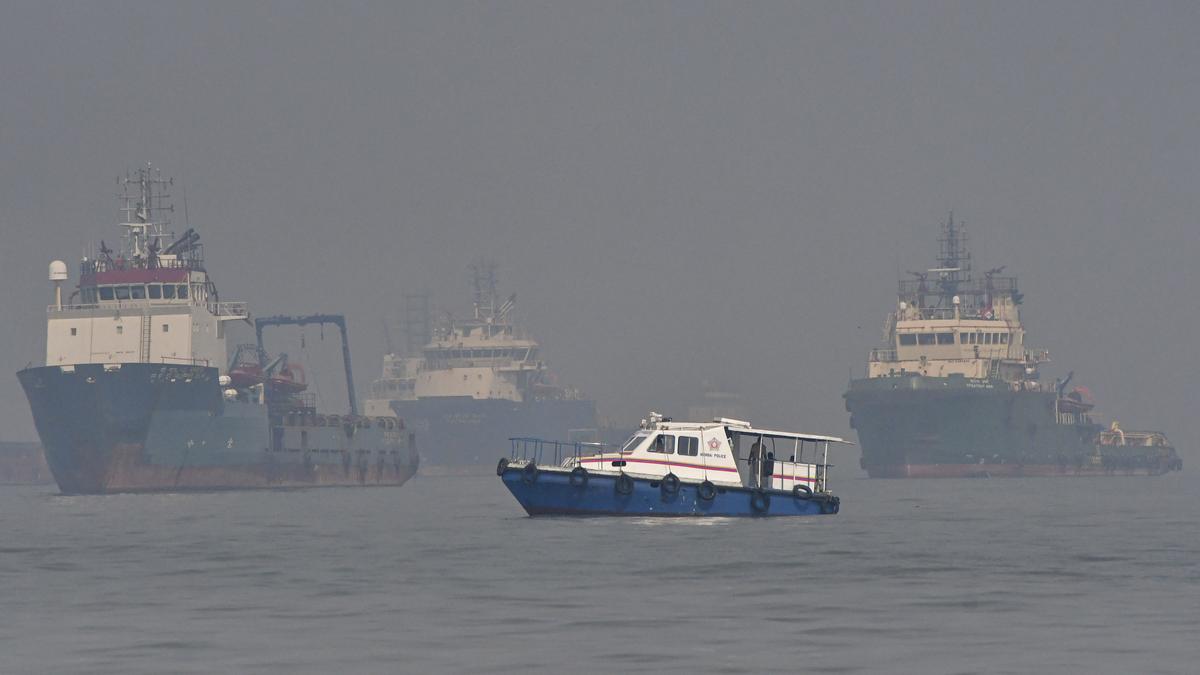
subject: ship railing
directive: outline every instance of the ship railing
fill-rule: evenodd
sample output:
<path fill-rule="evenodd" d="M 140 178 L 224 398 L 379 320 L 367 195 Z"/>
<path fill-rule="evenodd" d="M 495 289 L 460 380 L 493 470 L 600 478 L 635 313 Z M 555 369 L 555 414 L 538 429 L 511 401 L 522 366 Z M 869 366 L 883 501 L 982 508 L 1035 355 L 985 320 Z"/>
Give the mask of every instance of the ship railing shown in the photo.
<path fill-rule="evenodd" d="M 60 306 L 53 304 L 47 306 L 47 313 L 51 315 L 63 312 L 78 311 L 115 310 L 122 311 L 169 308 L 184 308 L 194 306 L 192 302 L 186 299 L 176 300 L 164 300 L 139 299 L 129 300 L 106 301 L 102 303 L 92 303 L 84 304 L 80 303 L 70 304 L 65 303 Z M 206 303 L 207 309 L 216 315 L 227 316 L 234 316 L 240 318 L 247 316 L 247 302 L 220 302 L 218 303 Z"/>
<path fill-rule="evenodd" d="M 610 445 L 597 442 L 569 441 L 551 440 L 532 437 L 510 437 L 510 461 L 514 461 L 559 467 L 569 463 L 576 466 L 580 459 L 603 452 Z"/>
<path fill-rule="evenodd" d="M 870 350 L 869 361 L 874 362 L 892 362 L 897 361 L 897 350 L 894 348 L 874 348 Z"/>
<path fill-rule="evenodd" d="M 243 301 L 227 301 L 223 302 L 214 302 L 208 303 L 208 308 L 211 313 L 216 316 L 226 316 L 243 318 L 248 316 L 248 310 L 247 303 Z"/>
<path fill-rule="evenodd" d="M 168 356 L 160 356 L 160 361 L 163 363 L 173 363 L 207 367 L 211 363 L 209 359 L 188 357 Z"/>

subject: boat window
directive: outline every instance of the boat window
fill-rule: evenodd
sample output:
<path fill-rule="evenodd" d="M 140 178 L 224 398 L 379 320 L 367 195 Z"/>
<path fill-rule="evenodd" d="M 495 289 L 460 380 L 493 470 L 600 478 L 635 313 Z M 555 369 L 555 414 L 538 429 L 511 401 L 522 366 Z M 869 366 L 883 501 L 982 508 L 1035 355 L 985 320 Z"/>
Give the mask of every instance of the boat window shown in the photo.
<path fill-rule="evenodd" d="M 177 297 L 180 299 L 188 299 L 188 287 L 185 283 L 177 286 Z"/>
<path fill-rule="evenodd" d="M 698 456 L 699 439 L 695 437 L 685 436 L 680 436 L 678 439 L 678 454 L 684 456 Z"/>
<path fill-rule="evenodd" d="M 174 299 L 176 287 L 172 284 L 164 284 L 162 287 L 162 295 L 164 299 Z"/>
<path fill-rule="evenodd" d="M 162 295 L 162 289 L 161 285 L 157 284 L 151 284 L 147 286 L 148 296 L 151 299 L 161 299 Z"/>
<path fill-rule="evenodd" d="M 899 334 L 899 344 L 902 346 L 916 346 L 916 334 Z"/>
<path fill-rule="evenodd" d="M 146 295 L 146 290 L 144 285 L 138 284 L 140 285 L 134 285 L 130 287 L 131 295 L 131 299 L 145 299 Z"/>
<path fill-rule="evenodd" d="M 934 334 L 930 333 L 922 333 L 918 335 L 918 344 L 923 345 L 931 345 L 935 343 Z"/>
<path fill-rule="evenodd" d="M 128 286 L 116 286 L 115 289 L 116 299 L 121 300 L 128 300 L 130 297 L 130 290 Z"/>
<path fill-rule="evenodd" d="M 1008 334 L 1001 333 L 999 337 L 1000 337 L 1000 344 L 1007 344 L 1008 342 Z"/>
<path fill-rule="evenodd" d="M 942 345 L 950 344 L 954 344 L 954 333 L 937 333 L 936 336 L 937 344 Z"/>
<path fill-rule="evenodd" d="M 959 333 L 959 340 L 960 344 L 967 344 L 969 341 L 969 333 Z"/>
<path fill-rule="evenodd" d="M 673 454 L 675 446 L 675 436 L 671 435 L 659 434 L 653 441 L 648 449 L 649 452 L 668 454 Z"/>
<path fill-rule="evenodd" d="M 114 292 L 113 287 L 109 286 L 102 286 L 99 288 L 100 300 L 114 300 Z"/>
<path fill-rule="evenodd" d="M 636 434 L 627 440 L 623 447 L 621 448 L 621 452 L 630 452 L 645 438 L 645 434 Z"/>

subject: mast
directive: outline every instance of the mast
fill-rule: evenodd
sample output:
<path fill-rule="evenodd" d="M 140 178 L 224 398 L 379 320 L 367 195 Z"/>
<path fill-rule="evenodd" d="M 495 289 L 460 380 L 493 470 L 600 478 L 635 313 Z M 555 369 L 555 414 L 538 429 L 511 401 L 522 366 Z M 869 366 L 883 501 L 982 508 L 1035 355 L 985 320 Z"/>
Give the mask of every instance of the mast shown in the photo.
<path fill-rule="evenodd" d="M 938 267 L 927 271 L 931 274 L 936 274 L 942 304 L 949 304 L 949 300 L 958 294 L 960 285 L 971 282 L 971 263 L 970 254 L 967 248 L 967 236 L 964 225 L 961 221 L 955 224 L 952 210 L 943 226 L 939 241 Z"/>
<path fill-rule="evenodd" d="M 168 233 L 169 220 L 161 216 L 162 212 L 173 213 L 174 207 L 169 202 L 170 196 L 166 191 L 173 183 L 173 178 L 162 178 L 161 171 L 148 164 L 118 180 L 122 190 L 118 197 L 122 202 L 121 210 L 125 219 L 121 224 L 125 229 L 123 235 L 125 254 L 129 259 L 151 259 L 163 248 L 164 240 L 175 236 Z"/>
<path fill-rule="evenodd" d="M 470 270 L 472 274 L 472 284 L 474 295 L 474 316 L 476 320 L 490 321 L 495 316 L 497 295 L 496 288 L 497 284 L 496 277 L 497 264 L 493 261 L 481 258 L 470 264 Z"/>

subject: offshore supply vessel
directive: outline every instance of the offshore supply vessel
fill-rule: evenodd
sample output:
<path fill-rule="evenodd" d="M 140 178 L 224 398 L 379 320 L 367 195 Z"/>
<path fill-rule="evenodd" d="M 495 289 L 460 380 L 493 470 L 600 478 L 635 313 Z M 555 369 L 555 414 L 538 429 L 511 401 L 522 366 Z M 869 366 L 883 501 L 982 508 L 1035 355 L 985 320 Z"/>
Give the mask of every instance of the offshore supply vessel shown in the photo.
<path fill-rule="evenodd" d="M 1055 475 L 1156 475 L 1183 468 L 1181 459 L 1162 432 L 1124 430 L 1114 421 L 1108 428 L 1093 420 L 1094 399 L 1085 387 L 1068 388 L 1072 375 L 1050 384 L 1040 380 L 1039 366 L 1049 361 L 1048 352 L 1027 347 L 1019 310 L 1023 298 L 1015 277 L 1000 276 L 1004 267 L 988 270 L 982 279 L 973 277 L 965 230 L 951 215 L 942 226 L 938 266 L 900 281 L 897 309 L 886 318 L 883 345 L 870 351 L 866 378 L 852 379 L 844 400 L 862 449 L 861 467 L 872 477 L 975 477 Z"/>
<path fill-rule="evenodd" d="M 261 318 L 254 321 L 259 343 L 241 347 L 227 367 L 226 328 L 230 322 L 251 321 L 245 303 L 221 300 L 205 266 L 199 234 L 189 227 L 180 237 L 168 232 L 168 180 L 147 165 L 121 180 L 124 218 L 121 251 L 113 251 L 102 240 L 97 255 L 83 257 L 77 289 L 64 300 L 62 285 L 69 275 L 64 261 L 49 264 L 56 297 L 48 309 L 45 365 L 23 369 L 17 374 L 28 398 L 48 465 L 61 491 L 71 494 L 345 485 L 400 485 L 413 476 L 418 464 L 410 433 L 394 414 L 367 416 L 357 414 L 344 319 L 339 315 Z M 318 412 L 300 368 L 281 354 L 269 359 L 261 338 L 265 326 L 331 323 L 340 326 L 350 402 L 347 415 Z"/>
<path fill-rule="evenodd" d="M 592 441 L 597 436 L 595 403 L 575 389 L 558 385 L 540 356 L 540 344 L 513 323 L 515 293 L 501 302 L 497 293 L 496 264 L 482 259 L 472 263 L 473 311 L 465 320 L 448 315 L 435 326 L 431 316 L 428 293 L 405 296 L 405 353 L 392 351 L 384 356 L 382 377 L 373 383 L 371 398 L 364 405 L 368 415 L 398 415 L 421 439 L 423 466 L 436 466 L 435 472 L 469 472 L 492 465 L 497 442 L 519 435 Z"/>

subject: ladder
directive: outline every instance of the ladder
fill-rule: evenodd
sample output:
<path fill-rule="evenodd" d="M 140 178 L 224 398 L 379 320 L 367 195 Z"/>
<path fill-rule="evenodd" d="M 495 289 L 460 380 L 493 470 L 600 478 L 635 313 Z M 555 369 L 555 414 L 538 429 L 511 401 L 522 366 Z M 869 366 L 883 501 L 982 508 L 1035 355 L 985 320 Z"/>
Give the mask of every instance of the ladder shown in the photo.
<path fill-rule="evenodd" d="M 150 361 L 151 325 L 152 317 L 148 314 L 143 314 L 141 318 L 141 339 L 139 361 L 144 363 Z"/>

